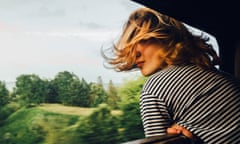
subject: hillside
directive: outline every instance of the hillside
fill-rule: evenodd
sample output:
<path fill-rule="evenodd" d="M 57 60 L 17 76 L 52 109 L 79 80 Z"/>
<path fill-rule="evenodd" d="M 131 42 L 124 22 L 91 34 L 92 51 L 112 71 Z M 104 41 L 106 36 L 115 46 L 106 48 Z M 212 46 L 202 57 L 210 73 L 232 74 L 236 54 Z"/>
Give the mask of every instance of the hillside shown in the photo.
<path fill-rule="evenodd" d="M 41 104 L 40 106 L 28 108 L 23 108 L 17 111 L 10 115 L 0 128 L 0 144 L 13 144 L 11 143 L 18 144 L 77 144 L 76 140 L 80 140 L 76 134 L 77 128 L 81 120 L 92 113 L 96 108 L 87 108 L 66 106 L 59 104 Z M 112 114 L 116 115 L 121 114 L 121 111 L 112 111 Z"/>
<path fill-rule="evenodd" d="M 70 142 L 76 137 L 75 134 L 76 128 L 80 119 L 91 113 L 92 109 L 85 108 L 69 107 L 55 104 L 53 105 L 42 105 L 38 107 L 27 108 L 23 108 L 19 110 L 12 114 L 0 128 L 0 144 L 6 144 L 10 143 L 19 144 L 63 144 L 69 143 L 68 144 L 75 142 Z"/>

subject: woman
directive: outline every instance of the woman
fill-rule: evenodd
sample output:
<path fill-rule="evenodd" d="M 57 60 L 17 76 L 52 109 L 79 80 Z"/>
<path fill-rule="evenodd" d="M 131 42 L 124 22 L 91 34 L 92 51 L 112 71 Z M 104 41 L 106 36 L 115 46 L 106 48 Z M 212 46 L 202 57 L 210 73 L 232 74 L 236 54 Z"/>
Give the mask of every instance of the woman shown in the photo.
<path fill-rule="evenodd" d="M 124 27 L 123 32 L 119 40 L 113 47 L 114 56 L 106 58 L 116 71 L 129 71 L 136 68 L 140 70 L 143 75 L 149 77 L 144 86 L 141 93 L 140 104 L 142 120 L 146 137 L 168 134 L 182 134 L 194 140 L 198 139 L 203 143 L 220 144 L 224 143 L 235 144 L 240 143 L 240 82 L 228 74 L 218 70 L 215 66 L 219 64 L 219 58 L 213 48 L 208 42 L 208 38 L 201 36 L 193 35 L 184 24 L 174 19 L 153 10 L 146 8 L 141 8 L 132 13 Z"/>

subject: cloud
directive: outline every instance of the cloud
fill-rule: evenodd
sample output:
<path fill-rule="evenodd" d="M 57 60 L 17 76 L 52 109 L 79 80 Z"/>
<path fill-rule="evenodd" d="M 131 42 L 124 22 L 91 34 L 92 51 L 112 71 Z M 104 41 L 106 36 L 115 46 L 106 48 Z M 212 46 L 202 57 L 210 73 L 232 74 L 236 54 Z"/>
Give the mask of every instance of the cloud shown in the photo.
<path fill-rule="evenodd" d="M 129 13 L 134 9 L 134 6 L 127 7 L 129 0 L 107 0 L 103 2 L 92 0 L 35 0 L 25 0 L 21 1 L 17 0 L 12 0 L 6 1 L 0 0 L 0 51 L 0 64 L 1 68 L 0 75 L 0 80 L 5 80 L 14 79 L 18 74 L 35 73 L 45 77 L 51 77 L 58 72 L 64 70 L 68 70 L 75 73 L 81 77 L 83 77 L 87 80 L 92 80 L 97 79 L 97 76 L 103 76 L 103 79 L 118 81 L 123 78 L 120 74 L 104 68 L 102 64 L 103 60 L 100 53 L 100 49 L 102 45 L 110 43 L 119 35 L 122 26 Z M 122 3 L 124 1 L 127 3 Z"/>
<path fill-rule="evenodd" d="M 80 21 L 79 24 L 80 27 L 85 27 L 89 29 L 106 29 L 107 27 L 107 26 L 102 24 L 90 22 L 86 22 Z"/>
<path fill-rule="evenodd" d="M 55 31 L 35 31 L 25 32 L 25 34 L 29 36 L 46 37 L 57 37 L 61 38 L 76 39 L 83 39 L 94 42 L 104 42 L 110 40 L 111 40 L 115 37 L 116 37 L 119 32 L 118 30 L 104 30 L 86 29 L 77 29 L 74 31 L 63 31 L 59 30 Z"/>

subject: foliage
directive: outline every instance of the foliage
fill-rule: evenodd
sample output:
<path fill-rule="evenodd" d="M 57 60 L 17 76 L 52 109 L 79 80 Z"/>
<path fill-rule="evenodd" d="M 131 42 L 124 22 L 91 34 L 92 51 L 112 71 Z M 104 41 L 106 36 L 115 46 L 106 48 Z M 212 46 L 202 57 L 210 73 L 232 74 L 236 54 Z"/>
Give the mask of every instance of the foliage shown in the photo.
<path fill-rule="evenodd" d="M 108 90 L 108 96 L 107 103 L 111 108 L 116 109 L 118 108 L 118 103 L 120 100 L 119 96 L 118 95 L 116 87 L 114 85 L 112 80 L 109 81 Z"/>
<path fill-rule="evenodd" d="M 45 102 L 45 98 L 48 92 L 47 91 L 47 82 L 39 78 L 39 76 L 33 74 L 31 75 L 20 75 L 18 78 L 17 76 L 16 87 L 14 90 L 14 93 L 19 96 L 19 98 L 22 102 L 24 105 L 28 105 L 33 103 L 34 104 L 39 104 Z"/>
<path fill-rule="evenodd" d="M 127 103 L 123 106 L 122 107 L 123 114 L 121 117 L 121 128 L 123 129 L 121 135 L 122 140 L 124 141 L 128 141 L 137 139 L 144 138 L 144 132 L 142 123 L 140 115 L 139 103 L 137 101 L 133 101 L 128 103 Z"/>
<path fill-rule="evenodd" d="M 71 96 L 75 94 L 71 91 L 73 90 L 72 87 L 76 87 L 80 82 L 78 77 L 72 73 L 65 71 L 63 72 L 59 72 L 51 82 L 52 86 L 54 90 L 57 95 L 57 99 L 63 104 L 70 105 L 72 104 L 72 101 Z"/>
<path fill-rule="evenodd" d="M 47 88 L 48 94 L 46 96 L 45 103 L 60 103 L 59 95 L 57 89 L 58 88 L 54 85 L 54 81 L 52 80 L 53 81 L 49 81 L 47 84 Z"/>
<path fill-rule="evenodd" d="M 75 99 L 74 97 L 74 101 L 77 102 L 78 106 L 87 107 L 91 106 L 90 105 L 90 97 L 89 99 L 90 95 L 89 97 L 90 93 L 90 87 L 88 83 L 82 78 L 82 79 L 78 87 L 76 87 L 75 91 L 76 89 L 78 96 L 77 94 Z"/>
<path fill-rule="evenodd" d="M 9 116 L 20 108 L 20 105 L 18 103 L 12 102 L 8 104 L 7 104 L 3 107 L 0 109 L 0 127 L 2 124 Z"/>
<path fill-rule="evenodd" d="M 1 108 L 2 107 L 8 103 L 9 103 L 10 98 L 9 97 L 9 92 L 7 88 L 6 87 L 5 83 L 1 81 L 0 82 L 0 110 Z"/>
<path fill-rule="evenodd" d="M 120 96 L 122 104 L 126 103 L 124 102 L 135 101 L 139 101 L 139 98 L 141 90 L 146 79 L 145 77 L 135 77 L 137 78 L 133 78 L 126 81 L 125 82 L 120 88 L 119 86 L 118 93 Z"/>
<path fill-rule="evenodd" d="M 58 98 L 57 98 L 60 103 L 67 105 L 81 106 L 88 107 L 90 104 L 89 95 L 90 91 L 90 87 L 84 79 L 80 80 L 76 75 L 67 71 L 63 71 L 65 72 L 59 72 L 51 83 L 51 85 L 52 89 L 51 94 L 56 94 Z"/>
<path fill-rule="evenodd" d="M 48 144 L 52 143 L 64 144 L 69 142 L 67 141 L 71 141 L 72 135 L 74 135 L 75 131 L 75 129 L 71 127 L 77 124 L 78 120 L 79 120 L 79 116 L 73 115 L 66 115 L 53 113 L 42 110 L 36 107 L 32 108 L 23 108 L 17 111 L 11 115 L 0 129 L 0 143 L 4 143 L 29 144 L 40 144 L 44 143 Z"/>
<path fill-rule="evenodd" d="M 104 88 L 103 85 L 96 83 L 90 83 L 90 106 L 93 107 L 97 107 L 99 104 L 104 103 L 107 101 L 107 93 Z"/>
<path fill-rule="evenodd" d="M 6 143 L 6 142 L 10 143 L 27 144 L 34 143 L 38 143 L 43 140 L 43 137 L 40 135 L 35 134 L 37 133 L 33 133 L 31 129 L 29 129 L 29 125 L 30 125 L 34 114 L 35 115 L 37 114 L 32 112 L 34 111 L 26 111 L 22 109 L 23 110 L 20 110 L 11 115 L 6 122 L 5 122 L 3 127 L 1 127 L 0 134 L 0 136 L 4 136 L 0 138 L 1 139 L 0 143 Z"/>
<path fill-rule="evenodd" d="M 137 78 L 126 81 L 119 89 L 118 93 L 121 95 L 121 101 L 120 108 L 123 112 L 123 114 L 121 118 L 121 125 L 122 129 L 123 129 L 121 134 L 122 138 L 124 141 L 128 141 L 142 138 L 144 137 L 143 128 L 140 113 L 139 98 L 142 87 L 146 79 L 145 77 L 137 77 Z"/>
<path fill-rule="evenodd" d="M 115 143 L 119 141 L 118 128 L 118 122 L 116 117 L 112 115 L 111 114 L 110 108 L 105 104 L 101 104 L 95 112 L 94 112 L 89 116 L 82 120 L 80 124 L 77 129 L 78 135 L 79 135 L 79 139 L 81 139 L 81 143 L 96 144 L 96 143 L 101 144 L 110 144 Z"/>
<path fill-rule="evenodd" d="M 38 75 L 21 75 L 17 77 L 16 86 L 13 93 L 21 103 L 28 106 L 23 109 L 17 110 L 21 107 L 15 103 L 6 104 L 1 110 L 0 121 L 0 143 L 22 143 L 26 144 L 34 143 L 38 144 L 45 143 L 71 144 L 82 143 L 100 143 L 98 144 L 118 143 L 138 139 L 144 137 L 139 108 L 139 97 L 145 78 L 141 77 L 134 78 L 127 81 L 120 87 L 115 87 L 113 81 L 109 81 L 107 92 L 104 88 L 102 79 L 98 76 L 98 82 L 88 84 L 82 77 L 81 81 L 75 74 L 65 71 L 57 74 L 53 80 L 42 80 Z M 96 107 L 94 112 L 89 115 L 80 116 L 73 112 L 68 114 L 48 112 L 44 111 L 47 109 L 38 109 L 41 107 L 29 107 L 29 106 L 42 103 L 44 102 L 51 103 L 60 103 L 65 105 L 80 106 L 85 108 L 90 107 Z M 111 110 L 116 108 L 121 110 L 121 115 L 114 115 Z M 0 92 L 0 99 L 10 94 L 1 95 L 1 91 Z M 2 90 L 4 90 L 4 83 L 2 83 Z M 0 84 L 0 90 L 1 90 L 1 82 Z"/>

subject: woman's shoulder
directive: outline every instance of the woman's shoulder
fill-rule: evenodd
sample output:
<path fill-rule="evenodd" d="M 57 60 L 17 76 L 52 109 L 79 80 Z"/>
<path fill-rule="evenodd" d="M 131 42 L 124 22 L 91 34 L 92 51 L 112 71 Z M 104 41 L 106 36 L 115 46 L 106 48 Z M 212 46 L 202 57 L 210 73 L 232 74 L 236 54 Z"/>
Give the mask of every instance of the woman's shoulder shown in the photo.
<path fill-rule="evenodd" d="M 145 83 L 144 88 L 146 90 L 152 89 L 154 87 L 159 87 L 159 85 L 169 85 L 170 83 L 174 83 L 179 80 L 179 79 L 184 80 L 188 79 L 189 74 L 191 73 L 195 75 L 195 72 L 196 74 L 198 70 L 197 69 L 199 68 L 192 66 L 189 65 L 181 66 L 172 65 L 164 69 L 160 70 L 157 72 L 148 77 Z"/>
<path fill-rule="evenodd" d="M 193 81 L 197 81 L 195 80 L 202 81 L 213 80 L 213 82 L 216 80 L 220 81 L 224 83 L 231 83 L 235 85 L 240 85 L 240 81 L 232 75 L 223 71 L 219 70 L 221 69 L 210 70 L 206 70 L 199 67 L 195 65 L 173 65 L 157 72 L 149 77 L 146 82 L 147 85 L 154 83 L 164 83 L 168 82 L 169 83 L 179 81 L 179 80 L 184 81 L 189 81 L 190 78 Z"/>
<path fill-rule="evenodd" d="M 176 77 L 184 75 L 187 73 L 196 74 L 202 71 L 200 68 L 194 65 L 172 65 L 164 69 L 160 70 L 149 77 L 149 80 L 154 79 L 158 79 L 160 77 Z"/>
<path fill-rule="evenodd" d="M 240 80 L 238 79 L 233 75 L 229 73 L 219 70 L 216 72 L 219 77 L 219 79 L 221 79 L 223 83 L 228 83 L 239 87 L 240 90 Z"/>

